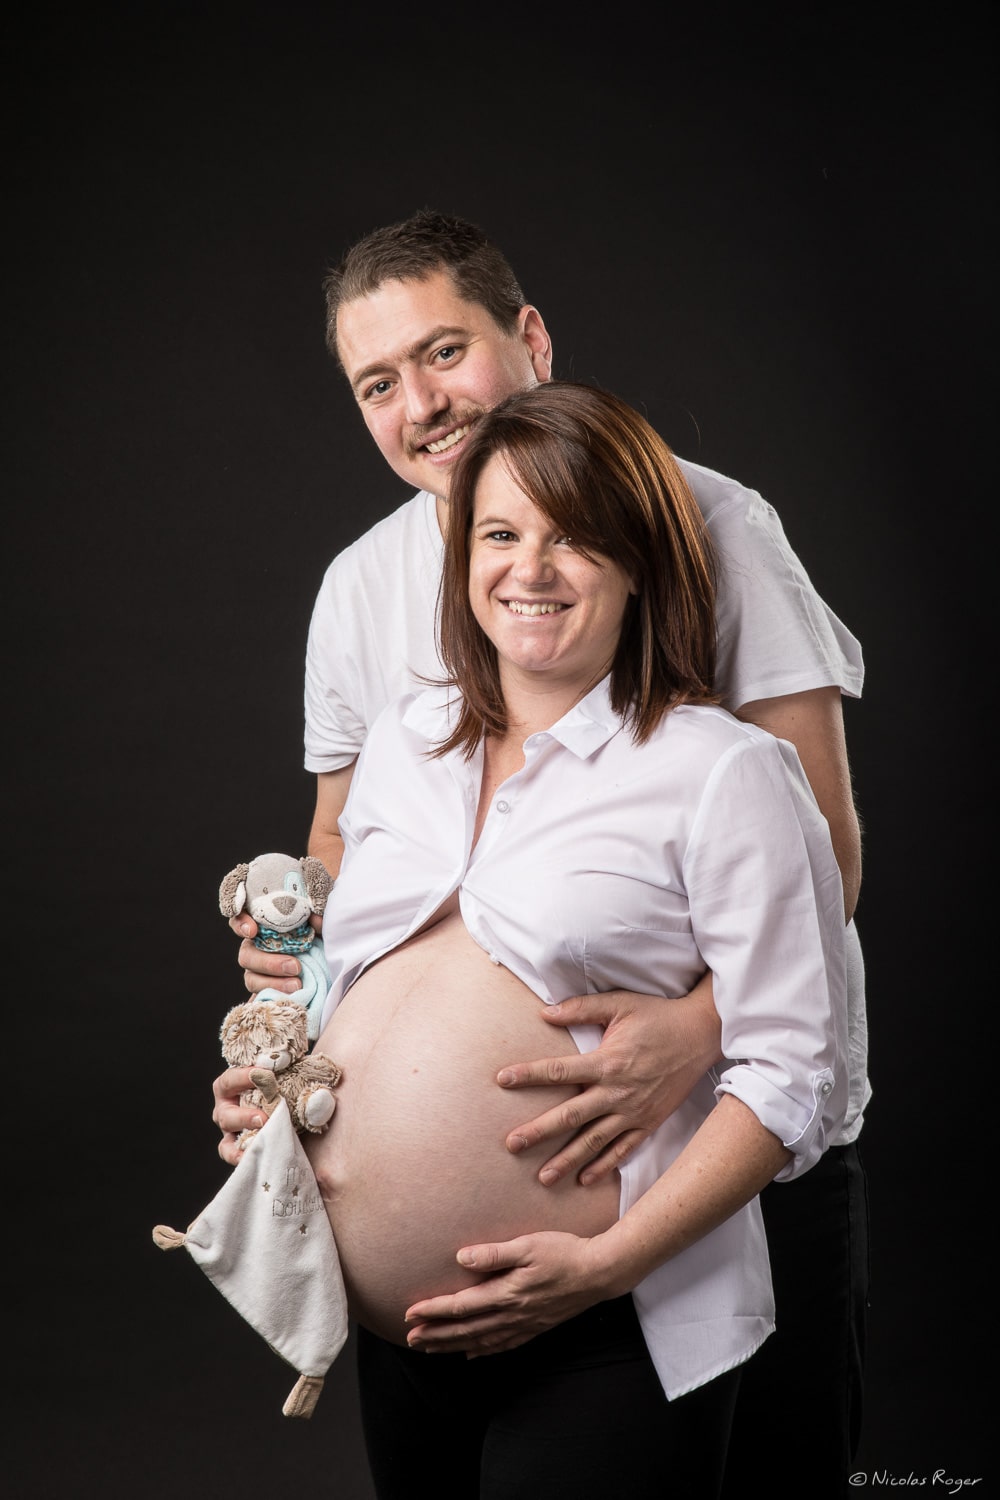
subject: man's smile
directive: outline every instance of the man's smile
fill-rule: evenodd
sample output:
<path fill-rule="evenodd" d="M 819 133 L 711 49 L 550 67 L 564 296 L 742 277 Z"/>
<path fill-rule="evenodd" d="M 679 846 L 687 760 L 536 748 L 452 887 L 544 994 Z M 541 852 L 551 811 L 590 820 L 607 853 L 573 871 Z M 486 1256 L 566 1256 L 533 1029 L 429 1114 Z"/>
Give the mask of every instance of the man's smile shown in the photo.
<path fill-rule="evenodd" d="M 471 431 L 472 423 L 455 428 L 443 438 L 423 445 L 429 453 L 436 454 L 446 451 L 457 443 Z"/>

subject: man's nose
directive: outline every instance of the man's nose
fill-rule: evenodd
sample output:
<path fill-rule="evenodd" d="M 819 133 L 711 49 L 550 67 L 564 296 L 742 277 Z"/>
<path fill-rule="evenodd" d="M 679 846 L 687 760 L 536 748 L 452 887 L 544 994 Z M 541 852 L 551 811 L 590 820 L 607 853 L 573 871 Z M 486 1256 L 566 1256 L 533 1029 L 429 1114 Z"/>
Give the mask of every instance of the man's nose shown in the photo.
<path fill-rule="evenodd" d="M 406 420 L 415 425 L 428 425 L 441 416 L 448 406 L 447 396 L 440 390 L 432 376 L 425 372 L 408 372 L 402 379 Z"/>

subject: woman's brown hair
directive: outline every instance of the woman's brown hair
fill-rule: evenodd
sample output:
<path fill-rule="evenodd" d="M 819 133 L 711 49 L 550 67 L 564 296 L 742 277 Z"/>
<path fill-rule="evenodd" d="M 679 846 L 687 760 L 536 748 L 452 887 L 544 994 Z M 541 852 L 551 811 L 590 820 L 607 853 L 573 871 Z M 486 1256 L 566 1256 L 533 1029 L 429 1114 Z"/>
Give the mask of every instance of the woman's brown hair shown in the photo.
<path fill-rule="evenodd" d="M 467 592 L 476 485 L 487 462 L 498 455 L 512 477 L 536 505 L 585 556 L 615 561 L 636 585 L 637 597 L 630 598 L 611 671 L 611 701 L 638 744 L 646 741 L 669 708 L 680 702 L 718 702 L 713 686 L 716 646 L 714 550 L 700 511 L 670 449 L 639 413 L 616 397 L 591 386 L 553 380 L 510 396 L 477 422 L 453 474 L 448 501 L 448 529 L 438 615 L 439 648 L 449 678 L 461 691 L 463 701 L 456 727 L 437 753 L 459 748 L 471 756 L 484 734 L 503 734 L 507 725 L 496 652 L 472 613 Z"/>

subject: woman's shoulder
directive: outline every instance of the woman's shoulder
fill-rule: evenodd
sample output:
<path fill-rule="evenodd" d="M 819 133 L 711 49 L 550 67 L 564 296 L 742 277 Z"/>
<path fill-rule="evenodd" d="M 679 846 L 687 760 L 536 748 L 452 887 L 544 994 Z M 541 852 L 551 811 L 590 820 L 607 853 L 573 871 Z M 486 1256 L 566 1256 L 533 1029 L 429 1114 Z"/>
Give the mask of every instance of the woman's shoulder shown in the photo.
<path fill-rule="evenodd" d="M 700 745 L 716 745 L 721 752 L 733 745 L 755 740 L 763 734 L 755 725 L 742 721 L 720 705 L 682 703 L 670 710 L 661 720 L 652 738 L 665 742 L 697 741 Z"/>
<path fill-rule="evenodd" d="M 626 762 L 632 760 L 646 772 L 674 778 L 683 773 L 688 782 L 706 783 L 724 762 L 747 756 L 752 759 L 783 760 L 781 742 L 755 725 L 741 721 L 722 707 L 704 704 L 681 704 L 668 711 L 643 745 L 634 745 L 626 730 L 618 738 L 616 755 Z"/>

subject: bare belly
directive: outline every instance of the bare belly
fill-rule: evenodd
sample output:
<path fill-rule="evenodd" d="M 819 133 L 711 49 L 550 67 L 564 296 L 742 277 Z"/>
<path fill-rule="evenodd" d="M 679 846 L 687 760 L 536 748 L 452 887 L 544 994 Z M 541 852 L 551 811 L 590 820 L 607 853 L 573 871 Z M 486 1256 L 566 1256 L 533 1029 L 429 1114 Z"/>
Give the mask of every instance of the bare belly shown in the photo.
<path fill-rule="evenodd" d="M 571 1036 L 542 1020 L 540 1000 L 507 969 L 490 961 L 455 913 L 373 965 L 351 988 L 315 1046 L 344 1068 L 331 1129 L 305 1141 L 334 1229 L 353 1317 L 379 1335 L 403 1344 L 405 1308 L 420 1298 L 460 1289 L 481 1278 L 456 1266 L 455 1253 L 466 1244 L 508 1239 L 532 1231 L 556 1229 L 587 1236 L 603 1231 L 618 1217 L 618 1177 L 585 1189 L 574 1180 L 543 1189 L 535 1174 L 556 1148 L 552 1143 L 512 1156 L 503 1144 L 509 1131 L 577 1092 L 570 1087 L 507 1091 L 496 1085 L 496 1074 L 505 1064 L 576 1052 Z"/>

